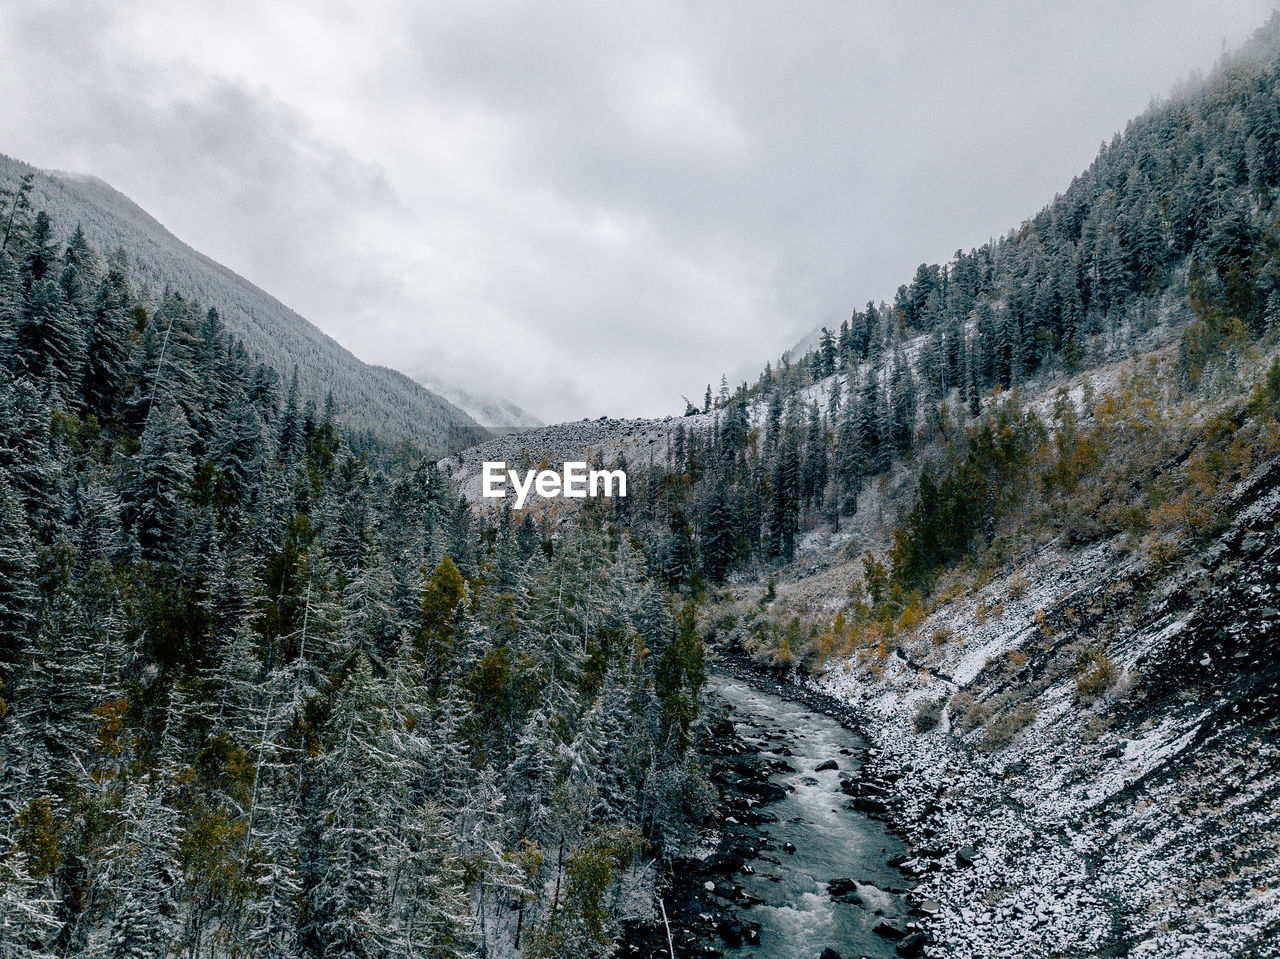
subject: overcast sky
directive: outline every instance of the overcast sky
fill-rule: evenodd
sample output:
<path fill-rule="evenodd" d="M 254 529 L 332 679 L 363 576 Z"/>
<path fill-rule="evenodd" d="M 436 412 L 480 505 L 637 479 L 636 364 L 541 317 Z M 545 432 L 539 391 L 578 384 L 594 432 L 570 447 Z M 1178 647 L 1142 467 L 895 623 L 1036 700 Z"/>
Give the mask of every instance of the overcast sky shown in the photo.
<path fill-rule="evenodd" d="M 838 325 L 852 307 L 891 296 L 919 262 L 943 260 L 1015 225 L 1052 199 L 1126 120 L 1265 21 L 1273 0 L 894 2 L 491 3 L 402 0 L 222 0 L 217 4 L 68 0 L 6 0 L 0 13 L 0 81 L 6 94 L 0 151 L 38 165 L 98 175 L 132 197 L 181 238 L 262 286 L 367 360 L 506 396 L 545 419 L 680 412 L 682 392 L 698 400 L 708 380 L 745 378 L 817 325 Z"/>

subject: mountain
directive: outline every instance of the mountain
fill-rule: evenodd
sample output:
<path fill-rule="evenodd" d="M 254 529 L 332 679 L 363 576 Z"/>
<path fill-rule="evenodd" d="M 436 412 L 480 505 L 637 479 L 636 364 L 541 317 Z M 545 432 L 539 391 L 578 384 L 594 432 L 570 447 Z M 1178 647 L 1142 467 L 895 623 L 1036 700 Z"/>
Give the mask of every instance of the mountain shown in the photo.
<path fill-rule="evenodd" d="M 516 954 L 504 944 L 525 939 L 524 955 L 600 955 L 632 912 L 618 901 L 622 885 L 646 901 L 703 810 L 704 774 L 692 756 L 703 650 L 690 613 L 675 616 L 631 543 L 586 529 L 550 542 L 530 519 L 501 530 L 477 522 L 424 452 L 397 442 L 394 399 L 444 413 L 417 435 L 435 443 L 442 425 L 477 426 L 421 388 L 357 393 L 362 383 L 401 384 L 358 362 L 243 281 L 188 251 L 102 185 L 43 179 L 62 204 L 53 211 L 87 224 L 63 240 L 42 194 L 8 193 L 0 237 L 0 822 L 0 957 L 228 955 L 461 958 Z M 93 248 L 89 228 L 130 246 L 153 281 L 186 264 L 200 296 L 178 285 L 140 301 L 121 260 Z M 254 343 L 271 334 L 287 366 L 273 370 L 241 342 L 251 310 L 273 307 Z M 335 398 L 313 408 L 293 381 L 347 380 L 354 416 Z M 133 218 L 103 215 L 106 200 Z M 628 641 L 643 634 L 653 656 Z"/>
<path fill-rule="evenodd" d="M 492 440 L 467 452 L 452 470 L 459 489 L 476 491 L 481 460 L 506 459 L 523 471 L 540 457 L 626 463 L 630 495 L 624 500 L 545 501 L 535 511 L 567 531 L 584 521 L 623 525 L 667 587 L 697 600 L 704 637 L 725 664 L 749 668 L 759 684 L 788 681 L 854 721 L 871 746 L 868 762 L 842 784 L 855 809 L 883 818 L 912 848 L 894 861 L 913 884 L 914 924 L 885 931 L 913 946 L 899 956 L 1266 956 L 1280 943 L 1280 853 L 1280 435 L 1280 13 L 1242 49 L 1226 56 L 1208 78 L 1157 103 L 1115 135 L 1054 201 L 997 240 L 915 270 L 890 303 L 855 308 L 841 328 L 815 335 L 699 414 L 657 421 L 582 421 Z"/>
<path fill-rule="evenodd" d="M 334 369 L 331 347 L 291 354 L 273 371 L 235 341 L 243 330 L 192 304 L 219 299 L 178 285 L 140 302 L 120 267 L 99 268 L 86 236 L 58 237 L 40 208 L 116 224 L 138 251 L 134 279 L 163 278 L 149 225 L 97 185 L 50 178 L 0 249 L 0 817 L 0 955 L 502 956 L 711 955 L 760 943 L 768 955 L 1275 957 L 1280 934 L 1280 412 L 1280 14 L 1208 78 L 1138 116 L 1055 201 L 996 241 L 918 269 L 890 303 L 857 309 L 840 329 L 678 419 L 581 421 L 494 437 L 455 456 L 358 455 L 341 423 L 383 431 L 396 422 L 334 403 L 314 412 L 277 387 L 295 363 L 314 391 Z M 547 499 L 533 510 L 478 498 L 480 463 L 501 457 L 524 472 L 569 459 L 627 469 L 627 496 Z M 714 662 L 791 697 L 766 725 L 704 689 Z M 831 822 L 867 823 L 866 842 L 824 844 Z M 808 724 L 803 708 L 858 728 L 858 739 Z M 836 940 L 796 951 L 796 928 Z"/>
<path fill-rule="evenodd" d="M 489 430 L 517 430 L 543 426 L 544 422 L 534 415 L 502 397 L 473 393 L 445 382 L 427 371 L 415 371 L 411 373 L 414 380 L 467 414 L 477 423 Z"/>
<path fill-rule="evenodd" d="M 126 253 L 134 286 L 157 296 L 170 288 L 217 311 L 228 330 L 287 381 L 296 364 L 301 394 L 321 405 L 330 390 L 344 417 L 343 426 L 357 436 L 377 437 L 384 442 L 405 441 L 435 453 L 466 444 L 478 424 L 454 405 L 395 370 L 364 363 L 308 321 L 247 280 L 182 242 L 130 199 L 96 177 L 42 171 L 20 161 L 0 155 L 0 188 L 13 189 L 24 174 L 32 173 L 31 209 L 47 211 L 64 240 L 79 223 L 89 243 L 105 256 L 120 248 Z"/>

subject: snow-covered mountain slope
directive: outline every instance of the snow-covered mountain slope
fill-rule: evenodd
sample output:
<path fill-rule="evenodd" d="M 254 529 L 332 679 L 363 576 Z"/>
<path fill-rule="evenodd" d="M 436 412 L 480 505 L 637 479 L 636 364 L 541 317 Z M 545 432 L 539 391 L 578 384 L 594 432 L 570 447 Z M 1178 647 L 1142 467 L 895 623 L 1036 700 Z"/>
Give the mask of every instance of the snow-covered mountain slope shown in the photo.
<path fill-rule="evenodd" d="M 1280 459 L 1263 464 L 1235 489 L 1235 520 L 1217 542 L 1169 575 L 1119 538 L 1076 549 L 1051 543 L 1018 569 L 1003 569 L 985 585 L 938 606 L 904 646 L 887 656 L 855 657 L 833 665 L 817 682 L 822 689 L 860 705 L 880 752 L 876 767 L 897 776 L 889 814 L 915 844 L 919 855 L 909 865 L 923 881 L 919 894 L 940 904 L 931 932 L 947 956 L 1272 956 L 1280 954 L 1280 851 L 1280 656 Z M 1105 676 L 1095 653 L 1106 642 Z"/>
<path fill-rule="evenodd" d="M 1280 955 L 1280 852 L 1280 586 L 1280 458 L 1256 464 L 1223 505 L 1226 528 L 1211 544 L 1170 561 L 1126 534 L 1074 543 L 1068 534 L 1035 540 L 990 571 L 964 573 L 940 586 L 923 621 L 900 631 L 888 643 L 832 658 L 812 683 L 858 708 L 877 753 L 869 771 L 895 782 L 886 815 L 912 842 L 916 854 L 906 867 L 922 882 L 917 898 L 937 900 L 929 955 L 1036 957 L 1090 955 L 1221 957 Z M 758 615 L 828 625 L 860 592 L 865 550 L 884 556 L 913 494 L 920 465 L 938 452 L 925 448 L 863 492 L 856 515 L 807 531 L 795 561 L 779 570 L 772 603 L 762 576 L 740 576 L 710 609 L 707 622 Z M 478 503 L 480 461 L 505 458 L 522 468 L 571 459 L 661 463 L 677 427 L 711 429 L 712 415 L 652 421 L 597 420 L 563 424 L 491 441 L 452 463 L 455 480 Z M 1047 373 L 1025 384 L 1021 402 L 1048 421 L 1057 398 L 1118 392 L 1126 374 L 1169 351 L 1180 320 L 1172 315 L 1130 357 L 1071 376 Z M 749 654 L 750 630 L 718 639 Z M 805 397 L 820 403 L 831 385 L 823 381 Z M 572 511 L 561 499 L 550 507 L 560 522 Z M 757 424 L 764 410 L 756 403 L 749 416 Z"/>
<path fill-rule="evenodd" d="M 24 173 L 35 173 L 31 198 L 32 213 L 43 208 L 50 215 L 59 234 L 67 236 L 79 223 L 91 245 L 105 256 L 120 247 L 126 252 L 136 289 L 148 288 L 155 297 L 172 288 L 218 311 L 227 328 L 244 342 L 247 348 L 287 377 L 296 363 L 302 393 L 320 403 L 331 390 L 349 430 L 391 442 L 406 440 L 425 449 L 440 452 L 463 444 L 457 437 L 477 434 L 477 424 L 466 413 L 398 371 L 364 363 L 317 327 L 241 276 L 183 243 L 131 200 L 98 178 L 43 171 L 0 155 L 0 184 L 13 189 Z"/>

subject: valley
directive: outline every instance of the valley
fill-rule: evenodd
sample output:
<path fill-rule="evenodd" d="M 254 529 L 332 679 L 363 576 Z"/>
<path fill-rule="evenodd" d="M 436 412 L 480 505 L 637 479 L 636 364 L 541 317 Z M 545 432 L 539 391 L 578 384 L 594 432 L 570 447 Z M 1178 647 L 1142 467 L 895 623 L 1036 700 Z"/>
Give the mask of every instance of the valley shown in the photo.
<path fill-rule="evenodd" d="M 1047 206 L 1001 235 L 916 270 L 889 300 L 868 301 L 735 385 L 725 375 L 680 417 L 586 419 L 546 426 L 506 401 L 451 391 L 473 415 L 398 372 L 366 364 L 257 287 L 185 245 L 107 184 L 0 158 L 6 229 L 0 248 L 0 957 L 129 959 L 612 959 L 616 957 L 1059 959 L 1063 957 L 1280 958 L 1280 68 L 1280 13 L 1248 43 L 1134 119 Z"/>

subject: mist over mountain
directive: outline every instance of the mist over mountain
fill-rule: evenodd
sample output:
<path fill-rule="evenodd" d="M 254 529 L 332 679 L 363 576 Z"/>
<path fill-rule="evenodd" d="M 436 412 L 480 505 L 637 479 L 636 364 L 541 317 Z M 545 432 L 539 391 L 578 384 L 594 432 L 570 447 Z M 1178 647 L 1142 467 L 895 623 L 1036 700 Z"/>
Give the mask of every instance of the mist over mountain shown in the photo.
<path fill-rule="evenodd" d="M 448 383 L 428 371 L 410 373 L 415 380 L 465 413 L 481 426 L 492 429 L 525 428 L 545 425 L 541 419 L 502 397 L 469 391 Z"/>

